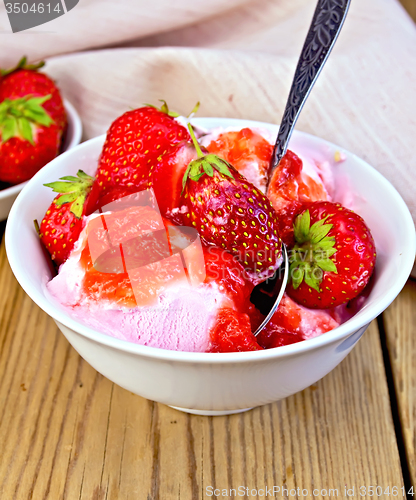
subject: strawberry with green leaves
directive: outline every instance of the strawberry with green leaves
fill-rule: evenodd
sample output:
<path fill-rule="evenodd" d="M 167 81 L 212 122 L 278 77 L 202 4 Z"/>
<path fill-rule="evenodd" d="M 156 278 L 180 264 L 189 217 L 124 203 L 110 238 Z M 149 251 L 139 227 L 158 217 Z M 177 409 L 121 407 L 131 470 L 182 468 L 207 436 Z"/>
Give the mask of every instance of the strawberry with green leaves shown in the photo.
<path fill-rule="evenodd" d="M 352 211 L 343 207 L 338 203 L 322 201 L 308 204 L 307 209 L 297 216 L 294 226 L 295 245 L 292 250 L 290 260 L 290 279 L 287 290 L 288 295 L 297 302 L 307 307 L 320 309 L 331 308 L 345 303 L 356 297 L 366 286 L 373 272 L 376 258 L 375 244 L 370 231 L 361 217 Z"/>
<path fill-rule="evenodd" d="M 37 71 L 44 64 L 26 65 L 26 58 L 23 58 L 16 67 L 10 70 L 0 70 L 0 180 L 13 184 L 19 183 L 29 179 L 41 168 L 59 154 L 63 134 L 67 125 L 67 121 L 63 102 L 58 89 L 53 81 L 46 75 Z"/>
<path fill-rule="evenodd" d="M 226 161 L 213 154 L 204 154 L 197 142 L 191 126 L 188 126 L 199 158 L 190 162 L 183 178 L 183 198 L 186 209 L 185 223 L 196 228 L 201 237 L 208 243 L 227 250 L 239 260 L 247 270 L 254 272 L 259 279 L 264 279 L 274 274 L 282 260 L 281 243 L 277 229 L 277 216 L 269 200 L 261 192 Z"/>
<path fill-rule="evenodd" d="M 89 195 L 94 179 L 79 169 L 77 176 L 66 176 L 55 182 L 46 184 L 45 186 L 52 188 L 54 192 L 59 193 L 55 198 L 46 212 L 40 226 L 40 237 L 42 242 L 54 261 L 58 266 L 64 262 L 68 257 L 83 227 L 82 216 L 85 215 Z"/>

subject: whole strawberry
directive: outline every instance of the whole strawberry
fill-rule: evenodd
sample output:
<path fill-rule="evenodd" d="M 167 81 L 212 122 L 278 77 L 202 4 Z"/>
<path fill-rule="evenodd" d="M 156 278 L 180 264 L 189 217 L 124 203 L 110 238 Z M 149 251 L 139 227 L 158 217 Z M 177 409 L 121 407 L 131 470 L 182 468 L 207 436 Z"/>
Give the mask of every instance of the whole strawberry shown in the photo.
<path fill-rule="evenodd" d="M 164 100 L 161 110 L 149 105 L 125 113 L 113 122 L 108 131 L 99 162 L 96 178 L 96 182 L 101 195 L 115 187 L 128 189 L 134 191 L 145 189 L 153 184 L 149 178 L 153 170 L 165 155 L 169 153 L 176 144 L 190 138 L 186 128 L 175 120 L 177 113 L 170 112 Z"/>
<path fill-rule="evenodd" d="M 257 277 L 264 279 L 271 276 L 281 263 L 281 241 L 278 234 L 276 213 L 269 200 L 226 161 L 213 154 L 204 154 L 199 147 L 191 127 L 188 126 L 199 158 L 190 162 L 183 178 L 183 197 L 187 210 L 185 224 L 195 226 L 200 235 L 206 242 L 227 250 L 239 260 L 247 270 L 254 272 Z"/>
<path fill-rule="evenodd" d="M 37 71 L 44 64 L 32 65 L 27 65 L 24 57 L 14 69 L 1 71 L 0 86 L 0 180 L 13 184 L 19 183 L 29 179 L 41 168 L 59 154 L 63 134 L 67 125 L 67 121 L 63 102 L 55 83 L 46 75 Z"/>
<path fill-rule="evenodd" d="M 79 169 L 77 176 L 69 176 L 63 177 L 58 181 L 44 185 L 52 188 L 54 192 L 60 193 L 53 201 L 47 211 L 40 225 L 40 236 L 41 240 L 55 262 L 58 266 L 64 262 L 68 257 L 74 245 L 78 238 L 83 226 L 82 217 L 85 213 L 88 198 L 94 179 Z"/>
<path fill-rule="evenodd" d="M 290 277 L 287 292 L 290 297 L 306 307 L 322 309 L 335 307 L 349 301 L 358 295 L 367 284 L 374 269 L 376 257 L 375 245 L 370 231 L 361 217 L 350 210 L 343 207 L 338 203 L 326 202 L 313 202 L 296 218 L 294 226 L 294 234 L 296 242 L 291 254 Z"/>

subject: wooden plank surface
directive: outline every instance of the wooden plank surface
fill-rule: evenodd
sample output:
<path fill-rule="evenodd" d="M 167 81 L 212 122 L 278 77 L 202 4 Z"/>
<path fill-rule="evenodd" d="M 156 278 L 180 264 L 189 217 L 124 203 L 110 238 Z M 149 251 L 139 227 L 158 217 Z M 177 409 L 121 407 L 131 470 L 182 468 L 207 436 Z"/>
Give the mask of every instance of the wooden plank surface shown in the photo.
<path fill-rule="evenodd" d="M 392 370 L 402 431 L 411 482 L 416 487 L 416 372 L 415 368 L 416 352 L 416 281 L 410 279 L 396 301 L 383 314 L 388 349 Z"/>
<path fill-rule="evenodd" d="M 373 323 L 358 345 L 342 364 L 316 385 L 290 398 L 238 415 L 223 417 L 204 417 L 187 415 L 160 404 L 148 401 L 118 387 L 100 375 L 78 356 L 51 320 L 25 294 L 13 277 L 2 246 L 0 257 L 0 445 L 2 452 L 0 463 L 0 499 L 37 499 L 192 499 L 209 498 L 210 487 L 222 490 L 242 486 L 257 490 L 277 486 L 293 489 L 326 489 L 328 494 L 316 494 L 313 498 L 329 498 L 329 488 L 337 489 L 343 499 L 345 484 L 349 489 L 367 485 L 402 486 L 402 477 L 377 326 Z M 289 498 L 305 498 L 301 493 Z"/>
<path fill-rule="evenodd" d="M 400 2 L 415 22 L 416 20 L 416 0 L 400 0 Z"/>

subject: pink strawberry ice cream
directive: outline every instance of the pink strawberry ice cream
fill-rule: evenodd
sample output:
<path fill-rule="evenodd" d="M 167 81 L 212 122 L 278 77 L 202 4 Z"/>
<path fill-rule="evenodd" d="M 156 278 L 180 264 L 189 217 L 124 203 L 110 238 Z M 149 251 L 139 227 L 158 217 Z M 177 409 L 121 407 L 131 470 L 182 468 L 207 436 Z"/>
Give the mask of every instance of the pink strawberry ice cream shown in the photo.
<path fill-rule="evenodd" d="M 150 234 L 148 229 L 159 230 L 160 214 L 147 207 L 131 207 L 118 212 L 93 215 L 85 219 L 85 226 L 69 258 L 60 268 L 59 274 L 47 284 L 47 291 L 66 308 L 74 318 L 106 334 L 125 340 L 149 346 L 181 351 L 204 352 L 209 348 L 209 328 L 219 307 L 227 303 L 227 299 L 215 283 L 202 283 L 204 276 L 199 276 L 201 269 L 197 268 L 198 259 L 195 253 L 202 252 L 199 241 L 193 248 L 187 235 L 181 236 L 183 246 L 182 257 L 185 252 L 193 252 L 192 264 L 188 264 L 185 272 L 179 253 L 163 255 L 163 241 L 154 239 L 143 248 L 131 248 L 132 238 Z M 137 261 L 128 269 L 130 286 L 120 293 L 113 288 L 120 285 L 114 277 L 114 271 L 120 272 L 115 252 L 120 242 L 124 244 L 124 265 L 131 257 Z M 144 251 L 161 251 L 160 259 L 155 262 L 138 262 Z M 142 221 L 143 232 L 138 231 L 140 223 L 127 235 L 122 226 L 133 217 L 137 221 Z M 168 233 L 171 249 L 178 243 L 178 234 Z M 95 254 L 95 263 L 86 262 L 86 255 Z M 113 246 L 109 249 L 105 234 L 110 236 Z M 106 225 L 107 234 L 101 225 L 102 219 Z M 120 239 L 120 232 L 126 235 Z"/>

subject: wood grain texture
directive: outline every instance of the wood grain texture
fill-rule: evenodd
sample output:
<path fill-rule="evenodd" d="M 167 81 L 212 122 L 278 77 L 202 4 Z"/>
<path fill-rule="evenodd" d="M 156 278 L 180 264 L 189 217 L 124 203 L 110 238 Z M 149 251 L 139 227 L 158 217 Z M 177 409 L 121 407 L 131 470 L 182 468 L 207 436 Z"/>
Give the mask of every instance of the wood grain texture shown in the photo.
<path fill-rule="evenodd" d="M 385 312 L 383 316 L 386 333 L 386 338 L 392 369 L 397 400 L 402 429 L 403 439 L 405 444 L 407 459 L 412 484 L 416 486 L 416 372 L 415 368 L 416 348 L 416 281 L 409 281 L 399 296 Z"/>
<path fill-rule="evenodd" d="M 148 401 L 118 387 L 100 375 L 78 356 L 51 320 L 25 294 L 13 277 L 2 246 L 0 257 L 0 444 L 3 453 L 0 462 L 0 499 L 44 499 L 123 499 L 207 499 L 207 486 L 226 489 L 242 486 L 258 489 L 275 486 L 306 489 L 337 488 L 342 498 L 345 485 L 356 488 L 362 485 L 402 486 L 402 478 L 377 327 L 374 322 L 353 351 L 341 365 L 316 385 L 288 399 L 238 415 L 223 417 L 203 417 L 187 415 L 160 404 Z M 319 494 L 314 498 L 329 498 Z"/>
<path fill-rule="evenodd" d="M 400 2 L 415 22 L 416 22 L 416 0 L 400 0 Z"/>

